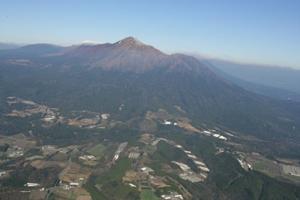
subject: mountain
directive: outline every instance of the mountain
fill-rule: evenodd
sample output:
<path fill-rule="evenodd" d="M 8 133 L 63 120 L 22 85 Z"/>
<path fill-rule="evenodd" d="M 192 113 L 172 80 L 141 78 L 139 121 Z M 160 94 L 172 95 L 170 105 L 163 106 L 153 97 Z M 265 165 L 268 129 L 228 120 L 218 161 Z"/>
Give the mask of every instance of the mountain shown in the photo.
<path fill-rule="evenodd" d="M 27 58 L 37 58 L 49 55 L 62 51 L 63 47 L 55 45 L 49 44 L 30 44 L 32 45 L 28 45 L 13 49 L 5 50 L 0 51 L 0 58 L 4 59 L 7 58 L 13 59 L 20 58 L 18 59 Z"/>
<path fill-rule="evenodd" d="M 172 112 L 175 106 L 180 106 L 192 118 L 198 123 L 209 123 L 224 126 L 234 130 L 263 137 L 276 138 L 287 137 L 298 137 L 294 128 L 299 126 L 299 120 L 298 107 L 287 110 L 283 102 L 257 95 L 243 89 L 215 74 L 206 63 L 200 61 L 193 57 L 179 54 L 167 55 L 149 45 L 144 44 L 131 37 L 129 37 L 115 43 L 110 43 L 95 45 L 84 45 L 68 47 L 61 47 L 44 44 L 26 46 L 14 50 L 2 51 L 0 55 L 1 61 L 1 83 L 6 86 L 2 90 L 3 95 L 28 97 L 41 102 L 46 102 L 54 106 L 66 109 L 82 108 L 114 113 L 123 119 L 141 115 L 149 110 L 156 110 L 164 108 Z M 127 107 L 122 113 L 118 113 L 118 107 L 123 104 Z M 23 61 L 30 62 L 30 67 L 26 68 Z M 20 62 L 23 67 L 19 68 Z"/>
<path fill-rule="evenodd" d="M 288 91 L 292 93 L 300 94 L 300 90 L 298 86 L 300 83 L 300 70 L 284 67 L 268 66 L 264 65 L 252 64 L 245 64 L 215 59 L 208 59 L 207 61 L 209 62 L 218 69 L 226 73 L 239 79 L 264 86 L 280 89 Z"/>
<path fill-rule="evenodd" d="M 91 68 L 95 68 L 100 67 L 104 69 L 128 70 L 139 71 L 148 70 L 148 68 L 152 68 L 163 60 L 167 56 L 151 46 L 144 44 L 132 37 L 129 37 L 122 40 L 112 44 L 88 45 L 81 45 L 62 54 L 62 59 L 65 63 L 66 59 L 72 62 L 75 60 L 79 62 L 83 65 L 87 65 Z"/>
<path fill-rule="evenodd" d="M 273 86 L 277 84 L 268 83 L 270 84 L 263 84 L 253 80 L 249 81 L 247 77 L 241 77 L 233 72 L 232 73 L 226 69 L 224 69 L 217 64 L 216 65 L 212 64 L 215 61 L 208 60 L 205 58 L 203 58 L 196 56 L 200 61 L 205 63 L 210 66 L 210 69 L 220 76 L 227 80 L 228 80 L 245 89 L 252 92 L 265 96 L 281 100 L 288 101 L 295 101 L 300 102 L 300 93 L 295 92 L 290 89 L 289 90 L 279 86 L 279 87 Z M 277 70 L 277 68 L 269 68 L 271 67 L 267 68 L 270 70 L 274 69 Z M 276 76 L 272 78 L 276 79 Z M 244 74 L 247 76 L 247 73 Z M 233 65 L 235 64 L 234 62 Z M 275 81 L 277 80 L 272 80 Z"/>
<path fill-rule="evenodd" d="M 14 49 L 19 47 L 22 46 L 17 44 L 11 43 L 6 43 L 0 42 L 0 50 Z"/>

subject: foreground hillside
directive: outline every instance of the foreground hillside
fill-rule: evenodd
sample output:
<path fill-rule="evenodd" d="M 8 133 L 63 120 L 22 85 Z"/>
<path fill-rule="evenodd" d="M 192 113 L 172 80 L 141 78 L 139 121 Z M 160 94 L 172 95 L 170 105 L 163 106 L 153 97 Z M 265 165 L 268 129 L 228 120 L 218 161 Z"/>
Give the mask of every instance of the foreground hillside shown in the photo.
<path fill-rule="evenodd" d="M 1 161 L 0 165 L 1 173 L 0 182 L 1 186 L 0 199 L 129 199 L 246 199 L 295 199 L 299 198 L 300 169 L 299 160 L 272 155 L 266 141 L 260 140 L 254 137 L 242 136 L 238 133 L 218 127 L 194 126 L 193 121 L 181 114 L 172 114 L 161 108 L 155 112 L 149 111 L 143 116 L 126 121 L 118 120 L 108 113 L 102 113 L 83 110 L 79 110 L 68 112 L 29 100 L 15 97 L 8 97 L 6 101 L 7 109 L 1 118 L 2 133 L 7 135 L 1 135 L 0 145 Z"/>

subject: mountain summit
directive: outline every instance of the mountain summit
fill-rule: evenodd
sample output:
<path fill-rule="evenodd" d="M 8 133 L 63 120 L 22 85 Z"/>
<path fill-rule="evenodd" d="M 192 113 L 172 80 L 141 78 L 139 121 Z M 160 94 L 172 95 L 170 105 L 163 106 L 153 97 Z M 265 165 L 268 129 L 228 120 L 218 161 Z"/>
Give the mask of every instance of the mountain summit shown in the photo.
<path fill-rule="evenodd" d="M 128 37 L 127 37 L 115 43 L 115 44 L 129 46 L 144 46 L 145 44 L 139 40 L 131 36 L 130 36 Z"/>
<path fill-rule="evenodd" d="M 89 67 L 87 69 L 92 69 L 99 68 L 107 70 L 116 70 L 136 72 L 145 72 L 151 70 L 164 68 L 169 70 L 202 72 L 211 73 L 210 69 L 205 65 L 193 57 L 182 54 L 173 54 L 169 55 L 162 52 L 156 48 L 150 45 L 148 45 L 140 41 L 133 37 L 127 37 L 117 42 L 94 45 L 82 45 L 64 52 L 61 56 L 63 62 L 73 62 L 75 61 Z"/>
<path fill-rule="evenodd" d="M 83 65 L 88 66 L 88 70 L 89 69 L 99 68 L 109 70 L 119 70 L 126 71 L 143 72 L 147 70 L 166 65 L 167 61 L 168 55 L 153 47 L 154 46 L 147 45 L 136 39 L 132 37 L 128 37 L 114 43 L 108 43 L 96 45 L 81 45 L 75 48 L 71 48 L 60 55 L 61 60 L 67 63 L 75 61 Z"/>

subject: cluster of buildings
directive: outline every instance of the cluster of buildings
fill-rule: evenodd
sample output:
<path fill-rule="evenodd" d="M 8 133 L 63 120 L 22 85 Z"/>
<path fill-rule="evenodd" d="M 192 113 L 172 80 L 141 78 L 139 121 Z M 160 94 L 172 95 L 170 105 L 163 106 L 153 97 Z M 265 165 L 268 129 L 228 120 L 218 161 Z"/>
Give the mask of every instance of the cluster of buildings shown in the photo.
<path fill-rule="evenodd" d="M 44 122 L 49 123 L 54 123 L 56 121 L 57 117 L 55 112 L 54 112 L 50 109 L 46 107 L 45 114 L 44 118 L 43 119 Z"/>
<path fill-rule="evenodd" d="M 99 113 L 95 113 L 86 111 L 84 112 L 88 112 L 88 116 L 83 117 L 83 116 L 80 115 L 75 117 L 76 118 L 69 119 L 67 120 L 67 124 L 71 126 L 76 126 L 82 128 L 92 129 L 95 128 L 104 129 L 105 127 L 105 122 L 106 124 L 110 116 L 110 114 L 106 113 L 101 114 Z"/>
<path fill-rule="evenodd" d="M 14 97 L 8 97 L 7 99 L 7 103 L 11 106 L 15 104 L 22 104 L 26 106 L 25 109 L 19 110 L 21 109 L 13 109 L 9 114 L 8 112 L 7 116 L 14 117 L 22 117 L 22 118 L 31 116 L 34 114 L 41 114 L 42 119 L 41 120 L 45 123 L 42 125 L 47 126 L 51 125 L 55 123 L 65 123 L 71 126 L 76 126 L 82 128 L 105 128 L 105 127 L 101 125 L 101 118 L 102 120 L 103 121 L 107 121 L 111 115 L 107 113 L 100 114 L 99 113 L 95 116 L 87 118 L 81 117 L 77 117 L 73 119 L 66 119 L 62 116 L 59 114 L 58 109 L 54 108 L 50 108 L 45 105 L 41 105 L 32 101 L 26 100 L 20 98 Z"/>
<path fill-rule="evenodd" d="M 248 171 L 253 169 L 251 164 L 247 163 L 245 160 L 239 158 L 237 159 L 240 165 L 244 170 Z"/>
<path fill-rule="evenodd" d="M 69 190 L 73 188 L 79 187 L 83 184 L 81 183 L 85 180 L 82 178 L 81 177 L 79 181 L 81 182 L 73 182 L 63 183 L 61 180 L 59 184 L 60 184 L 61 188 L 65 190 Z"/>
<path fill-rule="evenodd" d="M 0 171 L 0 177 L 4 176 L 8 173 L 6 171 Z"/>
<path fill-rule="evenodd" d="M 14 147 L 10 147 L 8 148 L 6 153 L 8 158 L 16 158 L 20 157 L 24 155 L 24 152 L 22 148 L 18 146 L 12 146 Z"/>
<path fill-rule="evenodd" d="M 164 120 L 163 124 L 166 125 L 172 125 L 176 126 L 179 124 L 177 122 L 173 122 L 166 120 Z"/>
<path fill-rule="evenodd" d="M 142 153 L 139 149 L 138 147 L 134 147 L 129 150 L 128 158 L 131 159 L 138 159 Z"/>
<path fill-rule="evenodd" d="M 165 200 L 183 200 L 184 199 L 182 195 L 177 193 L 178 192 L 170 192 L 169 194 L 165 194 L 161 195 L 161 198 Z"/>
<path fill-rule="evenodd" d="M 179 177 L 183 179 L 184 180 L 186 180 L 194 183 L 204 181 L 206 177 L 207 176 L 200 173 L 200 174 L 195 173 L 189 166 L 184 163 L 179 162 L 175 161 L 172 161 L 172 163 L 178 166 L 182 171 L 182 173 L 179 173 Z"/>
<path fill-rule="evenodd" d="M 26 187 L 37 187 L 41 185 L 37 183 L 33 183 L 29 182 L 23 185 Z"/>
<path fill-rule="evenodd" d="M 167 181 L 165 177 L 162 177 L 155 175 L 154 170 L 149 167 L 145 166 L 144 166 L 134 170 L 130 170 L 126 172 L 124 177 L 122 178 L 123 182 L 133 188 L 135 188 L 139 190 L 139 191 L 148 190 L 155 190 L 154 188 L 158 189 L 170 187 L 166 182 Z M 162 200 L 163 199 L 170 200 L 179 200 L 183 199 L 183 196 L 174 191 L 161 195 Z"/>
<path fill-rule="evenodd" d="M 227 137 L 224 136 L 218 133 L 216 133 L 216 130 L 205 130 L 200 133 L 202 133 L 208 136 L 211 136 L 221 140 L 227 141 L 228 140 Z"/>
<path fill-rule="evenodd" d="M 227 137 L 224 136 L 219 133 L 217 133 L 217 131 L 213 129 L 209 130 L 207 130 L 201 131 L 202 135 L 203 134 L 207 136 L 211 136 L 221 140 L 227 141 Z M 169 126 L 173 125 L 174 126 L 178 126 L 178 122 L 174 122 L 166 120 L 165 119 L 162 123 L 163 125 L 167 125 Z M 195 132 L 200 132 L 199 130 L 197 129 L 195 129 Z M 233 136 L 232 134 L 228 133 L 228 135 L 232 135 Z M 182 127 L 180 123 L 179 125 L 181 127 Z"/>
<path fill-rule="evenodd" d="M 119 158 L 120 154 L 126 147 L 128 143 L 129 142 L 124 142 L 122 143 L 121 143 L 116 151 L 112 161 L 113 163 L 117 161 Z"/>
<path fill-rule="evenodd" d="M 188 158 L 192 160 L 197 167 L 199 169 L 200 173 L 196 173 L 187 165 L 186 164 L 174 161 L 173 160 L 173 164 L 175 164 L 184 172 L 179 174 L 179 175 L 182 179 L 187 180 L 193 182 L 197 182 L 204 181 L 207 177 L 210 170 L 209 169 L 206 164 L 202 161 L 195 155 L 190 151 L 185 149 L 180 145 L 175 143 L 175 142 L 168 140 L 164 138 L 158 138 L 152 143 L 156 144 L 160 141 L 164 141 L 171 145 L 172 145 L 181 150 L 185 153 Z"/>
<path fill-rule="evenodd" d="M 56 122 L 57 118 L 57 114 L 54 111 L 55 109 L 50 108 L 44 105 L 41 105 L 36 103 L 32 101 L 26 100 L 20 98 L 14 97 L 8 97 L 7 100 L 7 102 L 10 106 L 16 104 L 22 104 L 26 105 L 26 109 L 21 110 L 17 110 L 13 109 L 11 113 L 7 114 L 7 116 L 16 117 L 26 117 L 31 116 L 34 114 L 41 114 L 43 115 L 43 119 L 42 120 L 47 123 L 52 123 Z"/>
<path fill-rule="evenodd" d="M 22 110 L 12 110 L 12 112 L 8 114 L 7 115 L 7 116 L 18 117 L 26 117 L 30 116 L 34 114 L 42 114 L 45 116 L 44 120 L 47 121 L 53 120 L 57 117 L 56 116 L 55 112 L 51 109 L 44 105 L 40 105 L 34 102 L 28 100 L 24 100 L 19 98 L 13 97 L 8 97 L 7 103 L 11 106 L 11 105 L 18 104 L 23 104 L 27 106 L 26 109 Z"/>
<path fill-rule="evenodd" d="M 90 170 L 79 165 L 74 163 L 71 163 L 70 165 L 61 172 L 59 177 L 60 181 L 59 183 L 60 187 L 64 189 L 65 190 L 69 190 L 73 188 L 80 187 L 83 185 L 90 175 L 91 174 Z"/>
<path fill-rule="evenodd" d="M 191 182 L 200 182 L 204 181 L 207 177 L 210 170 L 209 169 L 206 164 L 199 159 L 196 155 L 192 154 L 192 152 L 185 149 L 180 145 L 175 143 L 176 142 L 163 138 L 156 138 L 152 143 L 153 146 L 155 146 L 161 141 L 163 141 L 183 151 L 187 156 L 190 159 L 194 162 L 198 169 L 199 169 L 200 173 L 197 173 L 192 170 L 189 166 L 183 163 L 175 161 L 172 161 L 172 163 L 178 166 L 182 171 L 179 175 L 182 179 L 187 180 Z"/>
<path fill-rule="evenodd" d="M 235 152 L 236 154 L 236 158 L 241 167 L 245 170 L 248 171 L 253 169 L 252 165 L 246 161 L 246 157 L 244 153 L 240 152 Z"/>
<path fill-rule="evenodd" d="M 57 147 L 52 145 L 44 145 L 44 147 L 43 145 L 41 149 L 43 153 L 43 155 L 50 155 L 58 151 Z"/>
<path fill-rule="evenodd" d="M 91 161 L 89 160 L 94 161 L 96 160 L 96 157 L 92 155 L 82 155 L 84 156 L 79 156 L 79 159 L 86 161 Z"/>
<path fill-rule="evenodd" d="M 104 120 L 108 120 L 110 116 L 111 115 L 107 113 L 103 113 L 102 115 L 101 113 L 101 118 Z"/>

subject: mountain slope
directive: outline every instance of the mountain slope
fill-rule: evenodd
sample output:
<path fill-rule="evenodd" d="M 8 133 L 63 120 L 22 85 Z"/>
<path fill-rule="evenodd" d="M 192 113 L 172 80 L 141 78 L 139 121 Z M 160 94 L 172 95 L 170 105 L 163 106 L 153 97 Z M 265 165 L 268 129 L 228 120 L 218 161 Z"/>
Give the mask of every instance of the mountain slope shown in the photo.
<path fill-rule="evenodd" d="M 6 59 L 11 58 L 9 59 L 18 58 L 20 59 L 25 58 L 38 58 L 44 56 L 50 55 L 54 53 L 56 53 L 63 50 L 64 48 L 60 46 L 49 44 L 34 44 L 30 45 L 27 45 L 19 48 L 4 50 L 0 50 L 0 58 L 2 59 Z"/>
<path fill-rule="evenodd" d="M 112 113 L 123 120 L 145 115 L 148 110 L 156 110 L 163 108 L 171 112 L 175 112 L 175 106 L 179 106 L 185 111 L 187 116 L 194 120 L 195 124 L 205 123 L 224 126 L 237 131 L 255 135 L 259 137 L 274 139 L 300 137 L 297 134 L 300 118 L 297 112 L 298 105 L 287 106 L 282 102 L 257 95 L 241 88 L 217 75 L 204 63 L 199 61 L 193 57 L 178 54 L 172 55 L 165 54 L 151 46 L 144 44 L 130 37 L 112 44 L 85 45 L 63 48 L 52 47 L 46 46 L 43 51 L 41 46 L 22 47 L 21 51 L 30 49 L 23 54 L 19 54 L 20 49 L 3 53 L 6 59 L 2 59 L 0 71 L 0 82 L 3 87 L 2 96 L 19 96 L 24 97 L 65 109 L 87 109 Z M 20 58 L 30 60 L 31 64 L 21 68 L 17 62 L 6 62 L 16 55 Z M 125 106 L 122 112 L 118 111 L 121 104 Z"/>
<path fill-rule="evenodd" d="M 199 58 L 201 62 L 203 62 L 209 65 L 210 69 L 220 76 L 229 81 L 234 83 L 239 86 L 249 91 L 251 91 L 260 95 L 261 95 L 277 99 L 287 101 L 285 100 L 300 102 L 300 94 L 296 92 L 289 90 L 272 86 L 271 85 L 262 85 L 264 84 L 248 81 L 247 82 L 246 78 L 240 77 L 233 75 L 234 73 L 228 74 L 231 72 L 224 72 L 227 70 L 220 69 L 220 66 L 216 66 L 214 65 L 209 61 L 202 59 L 204 58 Z M 274 68 L 270 69 L 271 70 Z"/>
<path fill-rule="evenodd" d="M 300 90 L 298 86 L 300 83 L 300 71 L 295 69 L 279 67 L 266 66 L 262 65 L 248 64 L 241 64 L 228 61 L 219 60 L 215 59 L 209 59 L 208 61 L 217 68 L 223 71 L 228 74 L 243 80 L 262 85 L 285 90 L 299 94 L 300 94 Z"/>
<path fill-rule="evenodd" d="M 22 46 L 17 44 L 11 43 L 6 43 L 0 42 L 0 50 L 14 49 L 19 47 Z"/>

